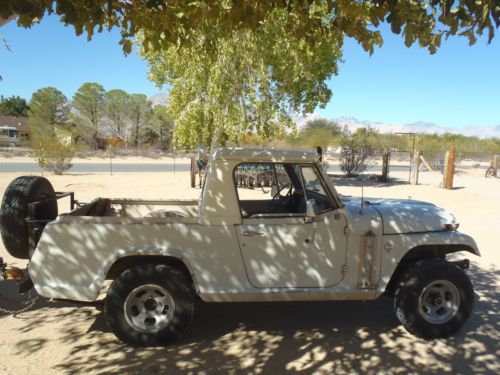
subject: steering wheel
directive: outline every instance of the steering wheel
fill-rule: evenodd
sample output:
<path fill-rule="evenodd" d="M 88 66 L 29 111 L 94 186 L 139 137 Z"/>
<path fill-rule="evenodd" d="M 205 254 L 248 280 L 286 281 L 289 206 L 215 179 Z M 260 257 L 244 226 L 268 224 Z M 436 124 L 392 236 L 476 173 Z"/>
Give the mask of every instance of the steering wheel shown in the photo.
<path fill-rule="evenodd" d="M 292 184 L 286 184 L 288 185 L 283 185 L 273 197 L 271 201 L 270 206 L 272 206 L 269 212 L 273 212 L 277 210 L 279 207 L 288 205 L 291 199 L 292 195 Z M 278 201 L 281 197 L 281 193 L 287 186 L 289 189 L 287 193 L 282 201 Z"/>

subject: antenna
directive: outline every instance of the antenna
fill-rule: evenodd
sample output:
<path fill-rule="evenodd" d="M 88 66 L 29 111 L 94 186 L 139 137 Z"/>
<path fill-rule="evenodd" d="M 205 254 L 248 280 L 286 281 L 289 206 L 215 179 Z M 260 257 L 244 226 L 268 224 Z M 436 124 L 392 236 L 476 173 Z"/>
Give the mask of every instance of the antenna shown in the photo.
<path fill-rule="evenodd" d="M 359 213 L 360 215 L 364 215 L 364 182 L 363 178 L 360 178 L 361 184 L 361 188 L 362 192 L 361 197 L 361 204 Z"/>

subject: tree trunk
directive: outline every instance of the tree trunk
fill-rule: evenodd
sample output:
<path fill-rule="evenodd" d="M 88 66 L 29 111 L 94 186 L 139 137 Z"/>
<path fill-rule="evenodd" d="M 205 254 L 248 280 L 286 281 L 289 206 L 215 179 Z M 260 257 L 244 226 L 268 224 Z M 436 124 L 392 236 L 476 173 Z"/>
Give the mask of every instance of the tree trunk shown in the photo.
<path fill-rule="evenodd" d="M 228 109 L 226 104 L 225 108 L 220 111 L 220 119 L 219 124 L 215 123 L 215 128 L 213 133 L 212 138 L 210 149 L 210 152 L 216 148 L 221 146 L 221 142 L 223 131 L 225 115 L 226 115 Z"/>

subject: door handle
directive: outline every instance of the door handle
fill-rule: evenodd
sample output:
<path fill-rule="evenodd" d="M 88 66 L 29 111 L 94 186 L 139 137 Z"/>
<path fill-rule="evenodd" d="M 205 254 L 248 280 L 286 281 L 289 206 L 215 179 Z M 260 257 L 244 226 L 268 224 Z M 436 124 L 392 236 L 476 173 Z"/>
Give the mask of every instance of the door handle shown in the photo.
<path fill-rule="evenodd" d="M 263 232 L 251 231 L 244 231 L 243 233 L 242 231 L 242 236 L 263 236 L 264 234 Z"/>

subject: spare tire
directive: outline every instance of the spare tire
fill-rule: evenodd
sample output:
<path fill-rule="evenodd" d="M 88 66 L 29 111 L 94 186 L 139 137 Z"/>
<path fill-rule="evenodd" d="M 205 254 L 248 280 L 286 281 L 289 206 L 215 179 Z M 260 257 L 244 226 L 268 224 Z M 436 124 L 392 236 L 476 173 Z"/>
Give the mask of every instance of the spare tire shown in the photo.
<path fill-rule="evenodd" d="M 28 225 L 25 220 L 28 216 L 28 204 L 34 202 L 43 200 L 55 196 L 54 190 L 51 184 L 47 179 L 37 176 L 21 176 L 12 181 L 7 188 L 4 194 L 0 209 L 0 233 L 6 250 L 14 257 L 22 259 L 29 259 L 30 255 L 29 236 Z M 56 218 L 58 213 L 57 200 L 51 200 L 37 206 L 34 213 L 33 218 L 39 220 L 52 220 Z"/>

